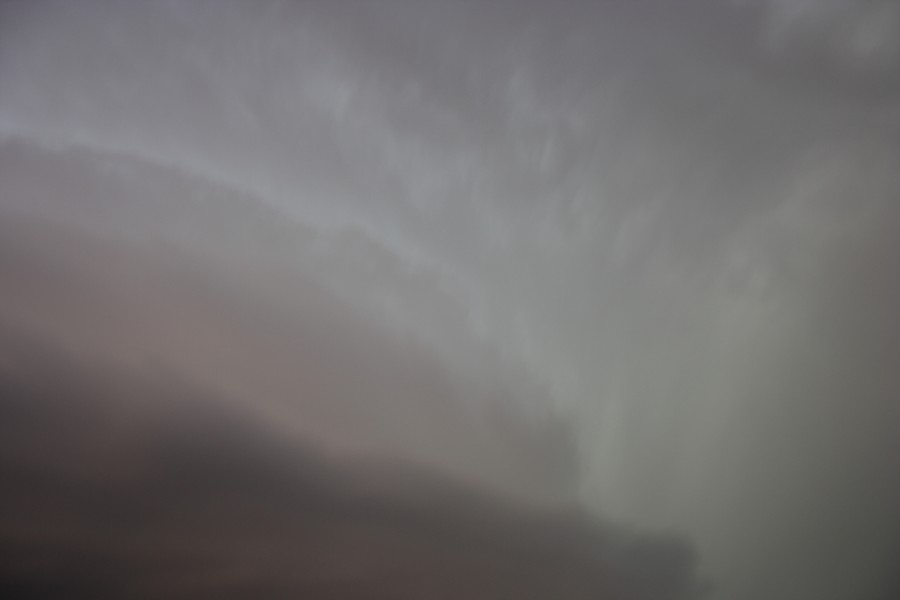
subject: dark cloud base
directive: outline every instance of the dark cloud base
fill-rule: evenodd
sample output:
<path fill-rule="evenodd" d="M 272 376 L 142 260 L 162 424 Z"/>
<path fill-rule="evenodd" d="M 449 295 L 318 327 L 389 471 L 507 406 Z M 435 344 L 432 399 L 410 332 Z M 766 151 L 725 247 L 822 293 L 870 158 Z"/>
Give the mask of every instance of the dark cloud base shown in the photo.
<path fill-rule="evenodd" d="M 692 549 L 680 539 L 654 539 L 625 534 L 580 516 L 540 514 L 513 507 L 426 474 L 378 466 L 334 465 L 315 451 L 281 439 L 177 377 L 128 374 L 81 362 L 7 326 L 0 341 L 4 359 L 0 375 L 0 591 L 4 598 L 680 598 L 695 587 Z"/>

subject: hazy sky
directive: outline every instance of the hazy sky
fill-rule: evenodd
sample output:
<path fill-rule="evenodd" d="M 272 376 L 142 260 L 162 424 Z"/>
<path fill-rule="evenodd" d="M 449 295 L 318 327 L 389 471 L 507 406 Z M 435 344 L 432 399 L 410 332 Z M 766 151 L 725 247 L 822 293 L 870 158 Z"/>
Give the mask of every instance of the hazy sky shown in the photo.
<path fill-rule="evenodd" d="M 900 65 L 900 10 L 893 2 L 703 2 L 515 2 L 511 1 L 198 2 L 6 2 L 0 10 L 0 206 L 160 247 L 165 242 L 212 258 L 239 281 L 268 289 L 290 312 L 299 292 L 271 287 L 281 269 L 303 271 L 369 321 L 402 337 L 402 348 L 427 347 L 445 369 L 536 419 L 561 418 L 577 438 L 578 473 L 573 477 L 539 479 L 545 487 L 560 485 L 597 513 L 651 528 L 675 529 L 694 537 L 725 598 L 813 599 L 874 598 L 892 564 L 900 501 L 900 375 L 900 268 L 900 105 L 891 69 Z"/>

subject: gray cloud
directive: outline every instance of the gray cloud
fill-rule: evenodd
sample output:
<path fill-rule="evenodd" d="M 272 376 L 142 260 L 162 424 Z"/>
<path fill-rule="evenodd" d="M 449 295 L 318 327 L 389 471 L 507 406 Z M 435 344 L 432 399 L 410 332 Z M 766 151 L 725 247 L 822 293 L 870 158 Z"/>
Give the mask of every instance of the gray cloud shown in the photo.
<path fill-rule="evenodd" d="M 697 538 L 707 567 L 731 585 L 732 597 L 877 597 L 896 525 L 896 379 L 890 374 L 899 339 L 889 310 L 900 284 L 890 264 L 897 230 L 897 99 L 891 73 L 893 5 L 887 3 L 691 2 L 646 2 L 492 3 L 229 3 L 8 3 L 0 43 L 0 129 L 4 133 L 2 207 L 132 241 L 198 256 L 294 316 L 300 291 L 280 282 L 315 280 L 361 316 L 433 355 L 451 380 L 473 381 L 470 407 L 496 396 L 524 420 L 563 420 L 573 429 L 579 452 L 573 486 L 590 510 L 645 527 L 678 529 Z M 445 448 L 430 455 L 441 464 L 472 465 Z M 878 10 L 880 31 L 865 33 Z"/>
<path fill-rule="evenodd" d="M 320 598 L 417 598 L 438 593 L 447 598 L 510 595 L 520 598 L 579 598 L 600 595 L 635 598 L 683 598 L 695 588 L 692 551 L 679 540 L 634 536 L 574 513 L 550 513 L 499 500 L 423 470 L 370 458 L 335 458 L 317 444 L 280 433 L 246 405 L 229 407 L 218 392 L 171 372 L 148 373 L 78 357 L 15 327 L 3 326 L 0 343 L 5 361 L 0 366 L 0 480 L 4 491 L 0 499 L 0 592 L 14 598 L 241 598 L 302 596 Z"/>

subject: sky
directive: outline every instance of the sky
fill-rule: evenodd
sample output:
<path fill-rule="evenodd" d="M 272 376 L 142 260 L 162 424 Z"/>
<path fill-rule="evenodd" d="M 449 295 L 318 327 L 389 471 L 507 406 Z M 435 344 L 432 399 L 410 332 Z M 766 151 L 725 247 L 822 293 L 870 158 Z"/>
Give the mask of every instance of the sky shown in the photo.
<path fill-rule="evenodd" d="M 524 498 L 573 502 L 614 521 L 690 536 L 723 598 L 881 598 L 896 554 L 900 493 L 899 318 L 900 134 L 900 7 L 891 1 L 600 1 L 159 2 L 6 2 L 0 11 L 0 208 L 137 245 L 160 263 L 191 255 L 301 324 L 316 320 L 315 336 L 334 336 L 337 356 L 385 375 L 379 402 L 363 403 L 334 376 L 335 402 L 303 403 L 273 417 L 326 440 L 351 440 L 476 479 Z M 132 336 L 112 334 L 95 345 L 121 357 L 122 340 L 147 340 L 158 327 L 140 320 L 170 300 L 193 316 L 157 315 L 171 327 L 139 351 L 267 406 L 283 406 L 298 382 L 290 360 L 253 368 L 246 334 L 223 331 L 194 296 L 168 283 L 129 286 Z M 71 268 L 124 288 L 129 259 L 86 258 Z M 440 373 L 454 392 L 419 392 L 435 383 L 401 383 L 409 369 Z M 516 422 L 510 442 L 484 423 L 494 405 Z M 292 341 L 264 337 L 266 356 L 293 356 Z M 209 340 L 184 332 L 179 319 L 208 322 Z M 211 347 L 248 348 L 216 363 Z M 81 323 L 69 333 L 80 341 L 98 329 Z M 8 299 L 9 312 L 30 303 Z"/>

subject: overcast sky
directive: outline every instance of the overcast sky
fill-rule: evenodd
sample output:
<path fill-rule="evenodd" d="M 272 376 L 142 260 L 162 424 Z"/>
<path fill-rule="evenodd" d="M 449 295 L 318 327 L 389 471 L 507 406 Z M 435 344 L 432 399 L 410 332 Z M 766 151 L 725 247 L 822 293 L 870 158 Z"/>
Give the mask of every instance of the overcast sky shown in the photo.
<path fill-rule="evenodd" d="M 900 10 L 894 2 L 735 0 L 571 2 L 508 1 L 198 2 L 5 2 L 0 10 L 0 207 L 127 240 L 200 254 L 300 319 L 309 299 L 282 281 L 284 272 L 302 272 L 360 319 L 340 332 L 346 347 L 373 326 L 393 335 L 393 379 L 422 347 L 444 376 L 474 386 L 431 404 L 501 402 L 524 420 L 562 422 L 575 439 L 577 457 L 546 459 L 516 493 L 574 498 L 598 514 L 647 528 L 672 529 L 693 536 L 724 598 L 817 599 L 876 598 L 897 556 L 900 455 L 900 314 L 900 104 L 895 69 L 900 73 Z M 466 455 L 454 440 L 476 425 L 448 425 L 440 443 L 441 419 L 412 391 L 405 400 L 385 400 L 389 414 L 428 414 L 397 433 L 372 434 L 373 445 L 404 435 L 402 450 L 448 468 L 479 471 L 477 452 L 500 453 L 491 441 Z M 249 394 L 275 374 L 228 373 Z M 411 388 L 385 382 L 385 399 Z"/>

